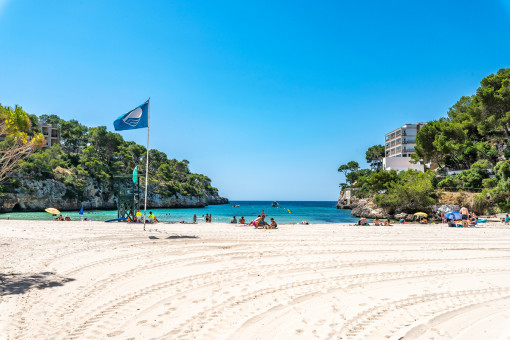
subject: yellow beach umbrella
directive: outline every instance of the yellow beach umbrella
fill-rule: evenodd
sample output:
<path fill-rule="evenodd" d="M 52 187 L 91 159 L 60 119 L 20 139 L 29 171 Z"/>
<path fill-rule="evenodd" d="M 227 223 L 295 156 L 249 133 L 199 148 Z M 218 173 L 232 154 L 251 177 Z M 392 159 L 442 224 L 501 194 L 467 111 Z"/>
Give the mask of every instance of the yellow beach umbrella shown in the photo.
<path fill-rule="evenodd" d="M 418 216 L 426 217 L 429 216 L 425 213 L 423 212 L 418 212 L 413 215 Z"/>
<path fill-rule="evenodd" d="M 60 214 L 60 211 L 58 209 L 52 208 L 46 208 L 45 211 L 54 215 L 59 214 Z"/>

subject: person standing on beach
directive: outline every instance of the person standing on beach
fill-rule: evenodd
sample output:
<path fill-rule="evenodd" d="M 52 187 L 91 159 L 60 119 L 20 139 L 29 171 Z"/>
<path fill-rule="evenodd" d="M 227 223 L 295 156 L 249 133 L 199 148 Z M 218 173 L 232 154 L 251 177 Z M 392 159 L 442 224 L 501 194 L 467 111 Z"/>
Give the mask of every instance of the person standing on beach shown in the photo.
<path fill-rule="evenodd" d="M 195 224 L 197 220 L 197 218 L 196 214 L 194 214 L 193 219 L 193 223 Z"/>
<path fill-rule="evenodd" d="M 467 228 L 468 227 L 468 223 L 469 211 L 466 207 L 462 207 L 459 212 L 462 216 L 462 221 L 463 227 Z"/>
<path fill-rule="evenodd" d="M 212 223 L 212 214 L 209 214 L 209 223 Z"/>

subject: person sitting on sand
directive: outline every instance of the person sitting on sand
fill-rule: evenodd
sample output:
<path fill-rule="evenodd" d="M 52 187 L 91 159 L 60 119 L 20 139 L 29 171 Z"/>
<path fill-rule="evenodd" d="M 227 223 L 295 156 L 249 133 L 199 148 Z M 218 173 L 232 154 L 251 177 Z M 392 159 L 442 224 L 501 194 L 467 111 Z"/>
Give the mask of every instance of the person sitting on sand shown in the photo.
<path fill-rule="evenodd" d="M 151 210 L 148 216 L 150 224 L 151 223 L 157 223 L 158 221 L 154 214 L 153 214 Z"/>
<path fill-rule="evenodd" d="M 277 229 L 277 224 L 274 219 L 274 218 L 269 219 L 271 220 L 271 224 L 267 227 L 270 229 Z"/>
<path fill-rule="evenodd" d="M 137 212 L 136 211 L 136 216 L 137 222 L 143 222 L 143 219 L 142 214 L 139 208 Z"/>
<path fill-rule="evenodd" d="M 301 224 L 304 225 L 309 225 L 309 222 L 305 221 L 302 221 Z"/>
<path fill-rule="evenodd" d="M 403 218 L 401 218 L 399 222 L 401 223 L 399 224 L 405 224 L 405 219 Z"/>
<path fill-rule="evenodd" d="M 241 216 L 240 220 L 239 218 L 239 223 L 241 224 L 245 224 L 246 222 L 244 218 L 244 216 Z"/>
<path fill-rule="evenodd" d="M 421 219 L 420 224 L 428 224 L 428 222 L 426 218 L 422 218 L 424 219 Z"/>
<path fill-rule="evenodd" d="M 258 221 L 257 226 L 257 227 L 266 228 L 267 225 L 268 227 L 268 223 L 264 221 L 264 219 L 261 215 L 261 219 Z"/>
<path fill-rule="evenodd" d="M 376 217 L 373 221 L 373 222 L 375 226 L 379 226 L 381 225 L 381 221 Z"/>
<path fill-rule="evenodd" d="M 258 215 L 258 216 L 255 220 L 250 223 L 250 224 L 254 224 L 252 225 L 257 228 L 260 225 L 258 224 L 263 222 L 261 222 L 262 220 L 261 215 Z"/>
<path fill-rule="evenodd" d="M 362 216 L 359 221 L 358 224 L 358 225 L 363 226 L 367 226 L 369 225 L 367 220 L 366 218 Z"/>
<path fill-rule="evenodd" d="M 389 218 L 384 222 L 384 226 L 391 226 L 391 223 Z"/>
<path fill-rule="evenodd" d="M 478 220 L 478 218 L 475 212 L 472 212 L 471 216 L 470 217 L 470 223 L 476 224 Z"/>
<path fill-rule="evenodd" d="M 66 215 L 64 220 L 67 221 L 71 221 L 71 218 L 67 215 Z"/>
<path fill-rule="evenodd" d="M 237 224 L 237 220 L 235 215 L 234 214 L 233 218 L 232 218 L 230 223 L 233 224 Z"/>

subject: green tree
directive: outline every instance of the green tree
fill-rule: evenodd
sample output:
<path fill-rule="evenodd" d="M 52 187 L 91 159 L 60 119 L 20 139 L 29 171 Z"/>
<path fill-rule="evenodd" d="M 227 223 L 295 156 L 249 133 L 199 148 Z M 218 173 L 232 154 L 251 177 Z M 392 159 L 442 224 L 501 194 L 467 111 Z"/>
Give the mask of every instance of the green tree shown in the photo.
<path fill-rule="evenodd" d="M 346 180 L 352 184 L 347 178 L 349 174 L 349 173 L 357 171 L 359 168 L 359 163 L 355 161 L 351 161 L 346 164 L 343 164 L 339 166 L 338 171 L 339 172 L 343 173 L 346 178 Z"/>
<path fill-rule="evenodd" d="M 74 153 L 78 153 L 80 147 L 84 146 L 87 142 L 86 136 L 89 129 L 75 120 L 66 121 L 64 120 L 60 120 L 60 134 L 61 142 L 63 149 L 69 152 Z"/>
<path fill-rule="evenodd" d="M 483 133 L 486 134 L 494 130 L 503 130 L 507 139 L 510 138 L 510 134 L 509 130 L 510 124 L 510 69 L 500 69 L 496 74 L 492 74 L 482 79 L 481 85 L 477 90 L 477 95 L 480 99 L 482 116 L 480 122 L 480 126 Z"/>
<path fill-rule="evenodd" d="M 424 173 L 413 170 L 410 170 L 399 173 L 397 181 L 392 183 L 387 193 L 383 194 L 377 194 L 375 197 L 375 202 L 380 206 L 388 208 L 392 212 L 398 208 L 409 212 L 425 210 L 435 202 L 434 195 L 435 191 L 432 184 L 433 173 L 429 171 Z"/>
<path fill-rule="evenodd" d="M 385 147 L 382 145 L 374 145 L 367 149 L 366 154 L 365 153 L 367 164 L 368 162 L 373 170 L 378 170 L 382 169 L 383 159 L 385 156 Z"/>
<path fill-rule="evenodd" d="M 4 107 L 0 105 L 0 134 L 5 136 L 4 140 L 0 142 L 0 183 L 6 181 L 19 167 L 24 159 L 32 153 L 43 146 L 45 142 L 44 137 L 39 133 L 31 133 L 31 120 L 28 114 L 23 110 L 21 106 L 17 106 L 13 109 L 9 107 Z"/>

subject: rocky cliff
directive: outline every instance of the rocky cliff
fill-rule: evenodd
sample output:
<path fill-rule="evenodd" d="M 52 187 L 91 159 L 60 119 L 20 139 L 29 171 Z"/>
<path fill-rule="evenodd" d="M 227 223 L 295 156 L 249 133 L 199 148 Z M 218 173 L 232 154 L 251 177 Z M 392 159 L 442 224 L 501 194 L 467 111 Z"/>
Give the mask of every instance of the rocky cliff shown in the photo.
<path fill-rule="evenodd" d="M 63 211 L 70 210 L 79 210 L 83 204 L 84 209 L 117 209 L 114 193 L 111 188 L 92 179 L 88 179 L 85 188 L 78 193 L 73 187 L 54 179 L 39 180 L 21 179 L 19 185 L 12 191 L 0 197 L 0 212 L 25 211 L 42 211 L 48 207 L 53 207 Z M 209 205 L 228 204 L 228 199 L 216 195 L 206 194 L 202 196 L 184 196 L 179 194 L 169 197 L 149 193 L 148 208 L 197 208 Z"/>

